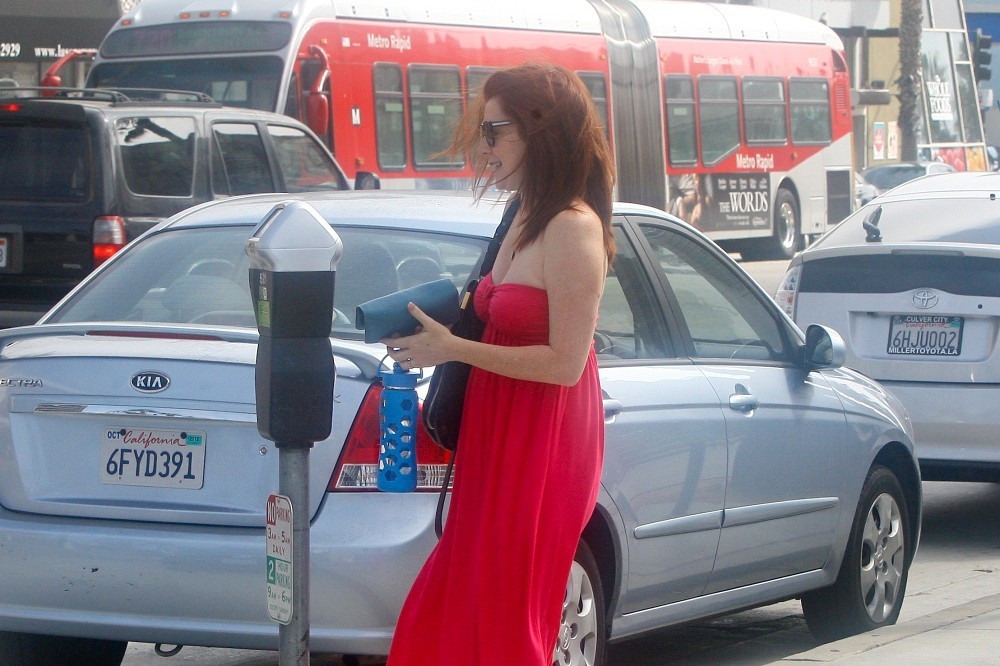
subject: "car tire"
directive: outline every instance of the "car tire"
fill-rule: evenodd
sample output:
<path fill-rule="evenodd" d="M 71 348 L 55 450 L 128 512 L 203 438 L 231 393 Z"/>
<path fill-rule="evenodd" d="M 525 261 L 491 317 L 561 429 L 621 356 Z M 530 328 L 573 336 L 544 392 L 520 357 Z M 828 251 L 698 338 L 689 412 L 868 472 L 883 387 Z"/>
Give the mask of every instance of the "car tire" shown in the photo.
<path fill-rule="evenodd" d="M 776 193 L 773 208 L 773 218 L 774 232 L 772 236 L 766 238 L 741 241 L 737 243 L 742 258 L 746 261 L 789 259 L 804 247 L 804 238 L 801 232 L 800 213 L 795 196 L 788 189 L 779 188 Z"/>
<path fill-rule="evenodd" d="M 128 643 L 124 641 L 119 641 L 78 638 L 11 632 L 0 632 L 0 663 L 4 666 L 101 666 L 119 666 L 124 658 Z"/>
<path fill-rule="evenodd" d="M 578 547 L 571 570 L 563 603 L 561 622 L 553 659 L 553 666 L 606 666 L 607 630 L 605 619 L 605 603 L 602 583 L 596 561 L 588 545 L 582 540 Z"/>
<path fill-rule="evenodd" d="M 820 641 L 827 642 L 865 631 L 894 624 L 899 615 L 905 592 L 909 568 L 912 536 L 903 491 L 894 473 L 884 466 L 876 465 L 871 469 L 865 482 L 855 514 L 847 547 L 836 581 L 833 585 L 804 595 L 801 600 L 805 620 L 812 634 Z"/>

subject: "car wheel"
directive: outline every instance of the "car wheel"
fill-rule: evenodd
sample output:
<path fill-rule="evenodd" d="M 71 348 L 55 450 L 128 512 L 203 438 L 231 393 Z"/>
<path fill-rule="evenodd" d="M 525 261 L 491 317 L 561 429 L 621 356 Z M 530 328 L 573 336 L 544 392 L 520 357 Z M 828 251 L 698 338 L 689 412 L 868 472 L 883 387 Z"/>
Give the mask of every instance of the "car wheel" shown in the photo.
<path fill-rule="evenodd" d="M 0 632 L 0 663 L 4 666 L 38 666 L 43 664 L 47 666 L 120 666 L 127 648 L 127 642 L 8 632 Z"/>
<path fill-rule="evenodd" d="M 572 566 L 563 603 L 561 623 L 553 658 L 553 666 L 605 666 L 606 632 L 604 596 L 598 567 L 591 551 L 585 542 L 581 541 Z"/>
<path fill-rule="evenodd" d="M 909 542 L 911 535 L 903 492 L 895 475 L 886 467 L 875 465 L 868 474 L 855 515 L 847 547 L 836 582 L 831 586 L 802 596 L 802 606 L 806 622 L 812 634 L 821 641 L 828 641 L 896 623 L 904 597 L 909 567 Z"/>

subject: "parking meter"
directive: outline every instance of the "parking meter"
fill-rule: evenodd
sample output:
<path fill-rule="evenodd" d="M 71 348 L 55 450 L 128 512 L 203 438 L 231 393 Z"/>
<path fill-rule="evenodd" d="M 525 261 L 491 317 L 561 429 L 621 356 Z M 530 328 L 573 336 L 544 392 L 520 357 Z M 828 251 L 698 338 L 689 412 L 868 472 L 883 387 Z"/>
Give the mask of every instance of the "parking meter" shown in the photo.
<path fill-rule="evenodd" d="M 303 202 L 286 202 L 277 205 L 268 213 L 244 247 L 250 259 L 250 286 L 260 338 L 258 346 L 256 382 L 258 429 L 261 435 L 280 446 L 309 446 L 328 437 L 331 429 L 335 368 L 329 341 L 332 319 L 336 265 L 343 251 L 342 240 L 316 210 Z"/>
<path fill-rule="evenodd" d="M 267 567 L 267 604 L 269 616 L 279 623 L 279 665 L 289 666 L 309 663 L 309 451 L 315 442 L 326 439 L 331 431 L 335 369 L 330 340 L 336 267 L 344 249 L 340 238 L 312 206 L 301 202 L 283 202 L 270 210 L 244 246 L 249 259 L 249 282 L 259 334 L 255 381 L 258 432 L 274 442 L 279 452 L 279 494 L 269 497 L 266 533 Z M 290 543 L 274 538 L 271 513 L 282 515 L 282 521 L 290 519 L 292 530 Z"/>

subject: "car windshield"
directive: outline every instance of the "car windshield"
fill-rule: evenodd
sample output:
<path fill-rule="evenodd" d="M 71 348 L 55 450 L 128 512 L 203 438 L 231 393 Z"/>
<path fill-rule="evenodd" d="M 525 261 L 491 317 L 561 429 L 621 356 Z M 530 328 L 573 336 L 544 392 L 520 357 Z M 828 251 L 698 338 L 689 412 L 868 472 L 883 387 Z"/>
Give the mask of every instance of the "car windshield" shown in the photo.
<path fill-rule="evenodd" d="M 249 287 L 248 259 L 243 246 L 253 231 L 251 225 L 192 229 L 177 229 L 151 235 L 121 255 L 47 321 L 54 323 L 116 321 L 256 327 Z M 487 240 L 439 233 L 379 228 L 346 227 L 337 229 L 345 247 L 337 269 L 335 283 L 333 337 L 361 340 L 362 334 L 354 325 L 357 305 L 407 287 L 443 278 L 451 279 L 462 290 L 486 246 Z"/>
<path fill-rule="evenodd" d="M 87 87 L 122 88 L 151 88 L 202 92 L 211 96 L 215 101 L 231 106 L 273 111 L 276 105 L 282 69 L 281 59 L 271 56 L 251 56 L 236 58 L 192 58 L 165 60 L 144 60 L 129 62 L 106 62 L 95 66 L 88 78 Z"/>
<path fill-rule="evenodd" d="M 960 198 L 936 196 L 903 201 L 894 201 L 875 206 L 881 199 L 851 215 L 813 246 L 824 247 L 866 244 L 866 232 L 862 222 L 878 208 L 882 210 L 878 223 L 883 243 L 936 242 L 1000 245 L 1000 201 L 990 200 L 989 195 L 974 193 Z"/>
<path fill-rule="evenodd" d="M 892 165 L 894 166 L 880 167 L 866 171 L 863 175 L 864 179 L 876 187 L 882 190 L 887 190 L 925 174 L 926 172 L 924 167 L 916 165 Z"/>

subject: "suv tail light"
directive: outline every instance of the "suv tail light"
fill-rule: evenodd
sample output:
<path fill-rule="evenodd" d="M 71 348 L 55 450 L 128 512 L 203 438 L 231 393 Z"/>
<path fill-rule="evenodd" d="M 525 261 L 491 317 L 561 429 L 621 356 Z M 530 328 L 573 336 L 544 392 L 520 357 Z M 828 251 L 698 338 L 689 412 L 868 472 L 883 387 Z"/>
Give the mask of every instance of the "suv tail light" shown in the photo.
<path fill-rule="evenodd" d="M 93 264 L 95 268 L 108 259 L 123 247 L 126 243 L 126 232 L 124 219 L 117 216 L 100 216 L 95 219 L 93 225 Z"/>
<path fill-rule="evenodd" d="M 377 482 L 380 424 L 379 407 L 382 388 L 381 383 L 374 383 L 367 391 L 347 438 L 339 460 L 327 488 L 327 492 L 360 491 L 377 491 Z M 434 443 L 425 429 L 418 421 L 416 448 L 418 482 L 417 490 L 440 491 L 451 454 Z"/>

